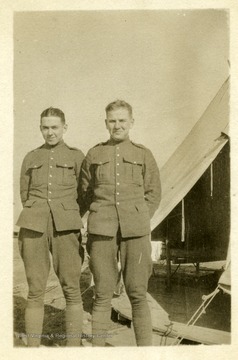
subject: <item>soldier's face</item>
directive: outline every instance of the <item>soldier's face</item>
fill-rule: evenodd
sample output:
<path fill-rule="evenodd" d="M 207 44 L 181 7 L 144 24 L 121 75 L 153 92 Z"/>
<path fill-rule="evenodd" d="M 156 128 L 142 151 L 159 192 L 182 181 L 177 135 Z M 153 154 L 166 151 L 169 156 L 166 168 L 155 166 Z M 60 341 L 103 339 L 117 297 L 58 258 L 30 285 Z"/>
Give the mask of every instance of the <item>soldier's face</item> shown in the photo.
<path fill-rule="evenodd" d="M 107 117 L 105 121 L 106 125 L 107 130 L 108 129 L 111 138 L 117 141 L 122 141 L 128 138 L 130 129 L 133 127 L 134 120 L 131 116 L 128 110 L 124 108 L 119 108 L 108 112 Z"/>
<path fill-rule="evenodd" d="M 48 145 L 55 145 L 64 138 L 63 137 L 63 136 L 67 129 L 67 125 L 62 123 L 61 118 L 57 116 L 47 116 L 49 117 L 44 117 L 41 119 L 41 123 L 40 128 L 42 134 L 45 141 Z"/>

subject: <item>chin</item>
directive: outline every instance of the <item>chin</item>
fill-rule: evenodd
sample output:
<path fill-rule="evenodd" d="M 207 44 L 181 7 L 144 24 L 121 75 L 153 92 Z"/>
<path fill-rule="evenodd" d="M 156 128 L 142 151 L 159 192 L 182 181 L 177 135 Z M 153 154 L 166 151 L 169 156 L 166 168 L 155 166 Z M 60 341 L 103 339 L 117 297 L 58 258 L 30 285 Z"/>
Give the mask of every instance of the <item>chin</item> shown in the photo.
<path fill-rule="evenodd" d="M 58 142 L 54 140 L 50 141 L 47 141 L 47 144 L 50 145 L 56 145 Z"/>
<path fill-rule="evenodd" d="M 121 141 L 125 139 L 123 136 L 119 135 L 113 135 L 113 139 L 116 140 L 117 140 Z"/>

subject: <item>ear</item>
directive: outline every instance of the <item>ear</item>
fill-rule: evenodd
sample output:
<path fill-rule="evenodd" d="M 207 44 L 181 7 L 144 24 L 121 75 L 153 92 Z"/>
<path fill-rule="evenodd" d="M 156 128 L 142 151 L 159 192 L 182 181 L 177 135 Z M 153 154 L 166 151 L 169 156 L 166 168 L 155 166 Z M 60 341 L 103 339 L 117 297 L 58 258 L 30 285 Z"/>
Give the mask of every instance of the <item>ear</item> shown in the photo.
<path fill-rule="evenodd" d="M 64 124 L 63 129 L 63 133 L 67 133 L 66 132 L 68 128 L 68 125 L 66 124 Z"/>
<path fill-rule="evenodd" d="M 130 129 L 133 127 L 134 123 L 134 118 L 132 118 L 130 124 Z"/>
<path fill-rule="evenodd" d="M 105 125 L 108 130 L 108 123 L 106 118 L 105 120 Z"/>

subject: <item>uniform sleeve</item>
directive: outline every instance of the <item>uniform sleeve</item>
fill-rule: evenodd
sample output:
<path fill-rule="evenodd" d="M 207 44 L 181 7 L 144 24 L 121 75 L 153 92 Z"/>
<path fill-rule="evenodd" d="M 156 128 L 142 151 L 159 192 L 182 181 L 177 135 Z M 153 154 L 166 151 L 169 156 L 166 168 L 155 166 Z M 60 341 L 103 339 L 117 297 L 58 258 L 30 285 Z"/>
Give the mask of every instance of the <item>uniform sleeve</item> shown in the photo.
<path fill-rule="evenodd" d="M 76 166 L 76 170 L 75 168 L 77 182 L 79 182 L 81 169 L 82 164 L 85 157 L 82 151 L 78 150 L 77 151 L 75 157 Z"/>
<path fill-rule="evenodd" d="M 84 213 L 84 205 L 82 197 L 82 187 L 80 181 L 81 181 L 80 177 L 82 164 L 85 157 L 82 151 L 78 149 L 75 155 L 76 168 L 75 169 L 77 182 L 78 186 L 77 190 L 78 196 L 77 200 L 80 210 L 80 214 Z"/>
<path fill-rule="evenodd" d="M 20 180 L 20 196 L 23 207 L 28 198 L 28 192 L 30 181 L 30 172 L 29 174 L 27 163 L 28 165 L 28 156 L 26 156 L 23 161 L 21 169 Z"/>
<path fill-rule="evenodd" d="M 159 206 L 161 199 L 161 184 L 159 170 L 156 162 L 150 150 L 146 149 L 145 154 L 144 180 L 144 197 L 146 201 L 149 208 L 150 214 L 151 219 L 152 217 Z"/>
<path fill-rule="evenodd" d="M 93 199 L 93 180 L 91 170 L 92 159 L 91 152 L 89 151 L 84 160 L 82 164 L 80 176 L 81 193 L 83 204 L 84 213 L 88 210 Z"/>

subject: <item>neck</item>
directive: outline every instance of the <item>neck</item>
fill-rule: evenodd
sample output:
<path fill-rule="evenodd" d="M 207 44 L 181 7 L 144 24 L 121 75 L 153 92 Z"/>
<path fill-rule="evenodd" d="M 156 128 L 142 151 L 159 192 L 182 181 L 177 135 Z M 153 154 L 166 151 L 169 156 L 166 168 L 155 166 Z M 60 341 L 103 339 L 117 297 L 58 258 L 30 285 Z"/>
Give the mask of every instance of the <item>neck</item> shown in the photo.
<path fill-rule="evenodd" d="M 130 140 L 129 137 L 126 138 L 122 140 L 115 140 L 115 139 L 111 137 L 109 141 L 110 141 L 111 144 L 118 144 L 129 141 Z"/>
<path fill-rule="evenodd" d="M 57 144 L 51 145 L 46 142 L 45 145 L 45 147 L 49 149 L 54 148 L 63 144 L 64 142 L 62 138 Z"/>

